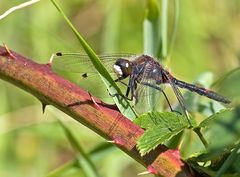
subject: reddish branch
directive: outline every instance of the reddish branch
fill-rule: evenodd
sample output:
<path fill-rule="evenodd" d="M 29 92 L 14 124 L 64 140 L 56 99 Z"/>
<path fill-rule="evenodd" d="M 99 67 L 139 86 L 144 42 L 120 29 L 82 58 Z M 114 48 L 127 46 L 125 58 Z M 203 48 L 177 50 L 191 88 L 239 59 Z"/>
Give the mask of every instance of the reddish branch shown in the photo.
<path fill-rule="evenodd" d="M 172 150 L 162 145 L 142 158 L 136 148 L 136 140 L 143 134 L 144 130 L 139 127 L 125 117 L 115 109 L 108 105 L 102 104 L 100 100 L 96 98 L 92 98 L 88 93 L 72 83 L 53 73 L 49 64 L 38 64 L 14 52 L 8 52 L 5 48 L 0 46 L 0 78 L 17 86 L 32 94 L 40 100 L 43 105 L 52 105 L 56 107 L 72 117 L 73 118 L 91 129 L 108 140 L 114 141 L 116 145 L 134 159 L 145 166 L 151 173 L 168 177 L 179 176 L 177 177 L 186 176 L 197 176 L 191 173 L 190 173 L 187 164 L 180 159 L 179 150 Z"/>

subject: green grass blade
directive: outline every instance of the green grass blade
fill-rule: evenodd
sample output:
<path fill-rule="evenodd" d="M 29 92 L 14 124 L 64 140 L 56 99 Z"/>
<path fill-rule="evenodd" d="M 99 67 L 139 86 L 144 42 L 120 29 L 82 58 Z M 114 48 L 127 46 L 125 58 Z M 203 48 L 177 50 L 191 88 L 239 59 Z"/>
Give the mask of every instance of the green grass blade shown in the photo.
<path fill-rule="evenodd" d="M 78 159 L 74 159 L 64 164 L 50 172 L 46 177 L 57 177 L 66 175 L 66 176 L 74 169 L 76 169 L 78 173 L 83 171 L 82 168 L 81 164 L 79 164 Z M 98 145 L 87 154 L 92 158 L 90 159 L 96 159 L 94 160 L 101 158 L 99 159 L 106 157 L 110 153 L 115 150 L 116 150 L 116 148 L 113 144 L 105 142 Z"/>
<path fill-rule="evenodd" d="M 148 0 L 145 12 L 145 18 L 143 24 L 144 32 L 143 36 L 144 40 L 144 54 L 145 54 L 149 55 L 158 57 L 158 51 L 160 47 L 160 38 L 159 17 L 159 11 L 158 4 L 156 0 Z"/>
<path fill-rule="evenodd" d="M 122 0 L 107 0 L 106 5 L 106 10 L 105 14 L 106 14 L 103 33 L 102 38 L 102 49 L 103 53 L 110 53 L 117 52 L 118 44 L 119 40 L 120 28 L 120 24 L 122 8 L 123 4 Z"/>
<path fill-rule="evenodd" d="M 235 68 L 232 70 L 228 72 L 222 76 L 212 84 L 212 87 L 214 87 L 220 84 L 229 77 L 233 74 L 240 71 L 240 67 L 236 67 L 238 68 Z"/>
<path fill-rule="evenodd" d="M 76 139 L 68 128 L 60 121 L 59 122 L 61 126 L 64 130 L 64 131 L 72 146 L 77 153 L 76 153 L 79 165 L 81 166 L 83 170 L 86 175 L 86 176 L 91 177 L 99 177 L 98 173 L 94 165 L 89 157 L 84 151 L 83 149 L 79 144 Z"/>
<path fill-rule="evenodd" d="M 170 56 L 173 50 L 174 46 L 174 44 L 176 37 L 177 30 L 179 18 L 179 0 L 174 0 L 175 11 L 174 12 L 174 18 L 173 31 L 171 35 L 170 43 L 169 45 L 169 49 L 168 54 L 170 59 Z"/>
<path fill-rule="evenodd" d="M 67 162 L 67 163 L 63 165 L 58 168 L 55 169 L 48 174 L 47 175 L 46 177 L 56 177 L 63 176 L 64 174 L 69 172 L 72 168 L 76 166 L 77 162 L 77 160 L 72 160 L 74 161 Z"/>
<path fill-rule="evenodd" d="M 109 92 L 113 95 L 117 93 L 122 95 L 121 91 L 111 77 L 104 66 L 101 62 L 97 55 L 95 53 L 87 43 L 84 39 L 79 33 L 73 25 L 60 7 L 54 0 L 51 0 L 52 2 L 61 14 L 69 26 L 76 36 L 86 53 L 89 57 L 94 66 L 98 72 L 101 78 L 105 84 Z M 135 112 L 127 100 L 119 96 L 114 96 L 113 99 L 116 104 L 121 112 L 123 114 L 127 117 L 131 119 L 135 118 L 137 116 Z"/>
<path fill-rule="evenodd" d="M 168 47 L 167 49 L 168 43 L 167 38 L 168 32 L 167 34 L 168 26 L 168 0 L 162 0 L 162 7 L 161 24 L 161 39 L 162 45 L 161 43 L 162 48 L 161 53 L 161 57 L 162 59 L 166 59 L 168 52 Z"/>

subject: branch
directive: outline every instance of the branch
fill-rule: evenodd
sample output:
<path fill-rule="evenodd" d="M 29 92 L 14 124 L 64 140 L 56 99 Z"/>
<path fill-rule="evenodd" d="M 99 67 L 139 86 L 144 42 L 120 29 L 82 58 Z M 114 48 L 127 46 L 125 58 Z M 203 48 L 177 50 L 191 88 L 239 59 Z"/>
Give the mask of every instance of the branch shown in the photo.
<path fill-rule="evenodd" d="M 148 170 L 151 173 L 169 177 L 178 176 L 178 177 L 191 176 L 197 176 L 189 172 L 189 166 L 180 159 L 179 150 L 172 150 L 162 145 L 143 157 L 141 157 L 136 147 L 136 140 L 143 134 L 144 130 L 139 127 L 132 122 L 115 109 L 114 106 L 103 104 L 99 99 L 91 97 L 88 93 L 80 88 L 76 85 L 66 80 L 52 72 L 50 64 L 38 64 L 14 52 L 9 51 L 5 48 L 0 46 L 0 78 L 17 86 L 30 93 L 39 99 L 43 105 L 52 105 L 56 107 L 72 117 L 73 118 L 91 129 L 106 139 L 112 141 L 121 149 L 134 159 L 145 166 Z"/>

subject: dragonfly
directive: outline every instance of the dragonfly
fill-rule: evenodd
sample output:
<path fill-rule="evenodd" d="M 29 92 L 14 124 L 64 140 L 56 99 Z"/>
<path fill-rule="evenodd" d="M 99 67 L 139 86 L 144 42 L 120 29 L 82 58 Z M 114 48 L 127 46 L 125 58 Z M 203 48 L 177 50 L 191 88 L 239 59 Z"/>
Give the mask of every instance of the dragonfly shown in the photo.
<path fill-rule="evenodd" d="M 163 94 L 171 111 L 175 112 L 174 111 L 166 94 L 161 86 L 166 84 L 170 85 L 174 93 L 185 116 L 189 119 L 188 113 L 186 107 L 184 103 L 184 99 L 179 89 L 180 88 L 187 89 L 187 90 L 209 98 L 216 101 L 221 102 L 228 105 L 231 101 L 225 97 L 213 91 L 200 86 L 185 82 L 176 78 L 155 59 L 153 57 L 146 55 L 117 54 L 115 55 L 99 55 L 100 60 L 101 60 L 106 68 L 109 72 L 114 74 L 115 78 L 114 82 L 120 83 L 126 87 L 126 94 L 121 96 L 131 101 L 134 100 L 134 104 L 137 105 L 143 102 L 143 98 L 147 98 L 153 93 L 158 93 Z M 57 53 L 54 58 L 53 62 L 58 69 L 70 72 L 82 73 L 81 77 L 84 79 L 90 78 L 92 75 L 96 75 L 97 72 L 93 65 L 88 58 L 88 56 L 83 54 L 71 54 Z M 158 97 L 154 95 L 152 96 L 157 102 Z M 123 82 L 127 79 L 127 82 Z"/>

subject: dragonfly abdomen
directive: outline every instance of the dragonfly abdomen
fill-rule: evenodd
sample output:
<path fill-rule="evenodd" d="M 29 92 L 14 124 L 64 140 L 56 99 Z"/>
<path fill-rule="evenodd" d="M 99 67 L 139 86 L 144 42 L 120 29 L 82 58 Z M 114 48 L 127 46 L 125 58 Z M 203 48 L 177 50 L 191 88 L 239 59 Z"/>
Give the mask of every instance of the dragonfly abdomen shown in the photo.
<path fill-rule="evenodd" d="M 214 100 L 224 103 L 229 104 L 230 102 L 231 101 L 226 98 L 216 93 L 215 92 L 202 87 L 197 86 L 193 84 L 187 83 L 183 81 L 176 79 L 174 79 L 174 83 L 180 87 L 183 88 L 188 89 L 190 91 L 198 93 L 200 95 L 202 95 Z"/>

